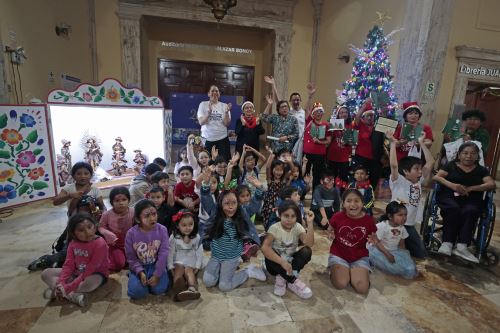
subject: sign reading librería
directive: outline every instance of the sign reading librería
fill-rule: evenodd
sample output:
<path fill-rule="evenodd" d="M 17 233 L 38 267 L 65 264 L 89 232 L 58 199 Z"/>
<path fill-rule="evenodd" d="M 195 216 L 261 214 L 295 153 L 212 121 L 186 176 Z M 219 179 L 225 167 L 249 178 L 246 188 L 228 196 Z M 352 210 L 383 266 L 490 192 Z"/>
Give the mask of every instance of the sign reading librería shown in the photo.
<path fill-rule="evenodd" d="M 460 67 L 459 71 L 460 73 L 476 75 L 482 76 L 495 77 L 500 77 L 500 69 L 498 68 L 478 67 L 471 67 L 463 63 Z"/>

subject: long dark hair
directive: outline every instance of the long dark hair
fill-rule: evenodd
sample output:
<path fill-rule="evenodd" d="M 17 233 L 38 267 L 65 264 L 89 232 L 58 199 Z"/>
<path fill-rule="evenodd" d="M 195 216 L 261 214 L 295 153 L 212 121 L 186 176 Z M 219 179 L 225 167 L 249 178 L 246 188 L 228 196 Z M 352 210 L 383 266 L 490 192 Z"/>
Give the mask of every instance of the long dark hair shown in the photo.
<path fill-rule="evenodd" d="M 91 214 L 85 213 L 76 213 L 75 215 L 71 216 L 68 222 L 67 229 L 67 236 L 68 242 L 72 241 L 73 240 L 78 240 L 75 235 L 75 230 L 78 225 L 79 224 L 87 220 L 94 224 L 95 227 L 97 232 L 97 223 L 93 216 Z"/>
<path fill-rule="evenodd" d="M 393 215 L 398 213 L 399 212 L 404 209 L 406 212 L 407 210 L 406 206 L 401 202 L 399 201 L 392 201 L 386 206 L 385 213 L 385 214 L 381 216 L 379 220 L 381 221 L 385 221 L 390 219 Z"/>
<path fill-rule="evenodd" d="M 207 233 L 211 239 L 217 239 L 221 237 L 224 233 L 224 222 L 227 218 L 223 210 L 222 202 L 225 197 L 229 195 L 234 195 L 236 199 L 237 204 L 237 208 L 235 214 L 230 218 L 235 226 L 237 233 L 237 238 L 241 239 L 248 230 L 245 223 L 243 214 L 241 210 L 242 209 L 238 201 L 238 199 L 235 193 L 231 191 L 224 191 L 220 193 L 217 202 L 217 212 L 213 224 Z"/>
<path fill-rule="evenodd" d="M 270 169 L 271 169 L 271 181 L 272 181 L 276 180 L 274 178 L 273 171 L 275 167 L 280 166 L 283 168 L 283 173 L 280 180 L 281 182 L 285 178 L 286 168 L 286 164 L 280 160 L 278 159 L 276 159 L 272 161 Z"/>

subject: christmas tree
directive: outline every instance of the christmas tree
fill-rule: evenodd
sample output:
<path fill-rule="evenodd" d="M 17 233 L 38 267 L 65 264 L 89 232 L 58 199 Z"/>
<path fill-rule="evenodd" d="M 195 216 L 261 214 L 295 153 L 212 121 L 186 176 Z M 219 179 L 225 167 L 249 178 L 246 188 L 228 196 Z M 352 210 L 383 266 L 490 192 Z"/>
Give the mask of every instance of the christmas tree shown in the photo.
<path fill-rule="evenodd" d="M 387 48 L 392 42 L 392 35 L 398 31 L 394 31 L 385 36 L 383 30 L 379 25 L 375 25 L 369 32 L 366 40 L 362 49 L 357 48 L 351 45 L 351 49 L 356 55 L 352 71 L 351 76 L 343 85 L 343 90 L 337 90 L 337 101 L 339 105 L 345 104 L 351 112 L 355 112 L 367 97 L 372 97 L 374 103 L 373 107 L 377 112 L 376 116 L 382 116 L 395 119 L 396 115 L 395 113 L 397 104 L 393 89 L 390 60 L 387 52 Z"/>

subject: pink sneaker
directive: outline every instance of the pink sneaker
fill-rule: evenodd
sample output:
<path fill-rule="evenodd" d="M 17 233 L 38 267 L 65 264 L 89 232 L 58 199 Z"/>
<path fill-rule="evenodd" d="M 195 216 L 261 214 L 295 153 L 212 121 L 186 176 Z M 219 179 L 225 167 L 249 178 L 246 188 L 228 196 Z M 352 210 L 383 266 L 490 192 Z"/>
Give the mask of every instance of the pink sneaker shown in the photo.
<path fill-rule="evenodd" d="M 312 292 L 310 288 L 306 286 L 304 282 L 297 278 L 293 284 L 288 283 L 288 288 L 298 296 L 301 298 L 306 299 L 312 297 Z"/>
<path fill-rule="evenodd" d="M 285 295 L 286 291 L 286 287 L 287 283 L 285 279 L 279 275 L 276 275 L 275 282 L 274 290 L 274 294 L 281 297 Z"/>
<path fill-rule="evenodd" d="M 243 252 L 241 256 L 244 261 L 247 262 L 249 261 L 252 256 L 256 256 L 256 255 L 259 250 L 259 246 L 255 244 L 251 243 L 245 243 L 244 245 Z"/>

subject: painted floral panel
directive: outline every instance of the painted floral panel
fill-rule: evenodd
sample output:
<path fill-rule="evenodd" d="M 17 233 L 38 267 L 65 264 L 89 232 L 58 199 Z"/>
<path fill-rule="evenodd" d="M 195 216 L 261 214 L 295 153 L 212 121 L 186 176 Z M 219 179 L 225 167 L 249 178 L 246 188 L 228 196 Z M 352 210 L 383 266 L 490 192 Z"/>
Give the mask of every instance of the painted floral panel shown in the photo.
<path fill-rule="evenodd" d="M 47 113 L 45 105 L 0 105 L 0 208 L 17 205 L 33 201 L 52 197 L 56 195 L 55 178 L 48 128 Z"/>

